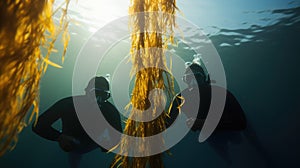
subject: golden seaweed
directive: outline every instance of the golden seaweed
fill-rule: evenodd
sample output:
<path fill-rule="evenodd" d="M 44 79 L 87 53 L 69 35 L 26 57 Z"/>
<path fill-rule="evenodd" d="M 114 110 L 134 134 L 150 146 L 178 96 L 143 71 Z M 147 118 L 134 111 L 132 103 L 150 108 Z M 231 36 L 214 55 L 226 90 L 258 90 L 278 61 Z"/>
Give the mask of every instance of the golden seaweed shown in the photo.
<path fill-rule="evenodd" d="M 130 52 L 133 65 L 132 72 L 135 76 L 134 88 L 132 94 L 131 100 L 127 108 L 131 109 L 130 116 L 156 116 L 156 110 L 148 111 L 146 115 L 141 112 L 149 107 L 149 95 L 150 91 L 157 88 L 165 91 L 174 96 L 174 82 L 172 78 L 167 78 L 167 84 L 165 84 L 164 74 L 170 73 L 166 64 L 165 51 L 170 43 L 174 43 L 173 38 L 173 30 L 175 26 L 175 12 L 177 8 L 175 0 L 131 0 L 131 5 L 129 9 L 130 19 L 129 25 L 132 33 L 131 38 L 131 48 Z M 151 145 L 143 143 L 138 144 L 130 141 L 127 137 L 123 137 L 120 143 L 120 154 L 116 155 L 111 165 L 112 168 L 116 167 L 129 168 L 143 168 L 147 167 L 156 168 L 163 168 L 162 154 L 158 154 L 151 156 L 147 156 L 147 153 L 151 153 Z M 127 119 L 124 134 L 141 138 L 143 138 L 158 134 L 165 130 L 165 119 L 168 115 L 164 111 L 160 116 L 153 120 L 148 122 L 138 122 L 131 119 Z M 129 149 L 132 149 L 139 153 L 144 153 L 146 157 L 127 157 Z M 158 95 L 153 98 L 153 107 L 158 108 L 161 104 L 161 96 Z M 161 137 L 161 141 L 164 142 L 163 137 Z"/>
<path fill-rule="evenodd" d="M 55 13 L 53 6 L 54 0 L 1 0 L 0 3 L 0 75 L 0 156 L 4 154 L 7 150 L 12 150 L 18 139 L 18 135 L 22 130 L 33 118 L 38 116 L 39 104 L 39 84 L 41 77 L 46 70 L 48 64 L 58 67 L 60 66 L 50 61 L 49 57 L 54 48 L 54 44 L 61 33 L 64 49 L 62 59 L 63 60 L 67 47 L 69 39 L 69 35 L 67 29 L 68 24 L 67 11 L 69 0 L 65 0 L 65 9 L 62 10 L 59 26 L 55 25 L 52 17 Z M 46 54 L 42 55 L 42 48 L 46 49 Z"/>

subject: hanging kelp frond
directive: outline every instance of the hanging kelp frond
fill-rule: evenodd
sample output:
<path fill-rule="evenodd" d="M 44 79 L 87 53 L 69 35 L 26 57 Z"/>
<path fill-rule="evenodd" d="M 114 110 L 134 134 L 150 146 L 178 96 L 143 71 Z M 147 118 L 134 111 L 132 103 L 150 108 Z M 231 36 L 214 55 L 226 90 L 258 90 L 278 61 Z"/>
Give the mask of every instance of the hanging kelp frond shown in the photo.
<path fill-rule="evenodd" d="M 48 64 L 60 67 L 60 66 L 50 61 L 49 56 L 54 49 L 54 44 L 59 34 L 62 34 L 64 48 L 62 60 L 65 54 L 69 39 L 69 35 L 67 32 L 68 20 L 66 11 L 70 0 L 65 0 L 65 9 L 60 8 L 62 12 L 59 26 L 55 26 L 52 18 L 55 13 L 53 6 L 54 0 L 1 0 L 0 3 L 0 75 L 0 157 L 8 150 L 13 148 L 17 141 L 18 134 L 35 115 L 38 116 L 39 94 L 39 81 Z M 43 57 L 41 53 L 41 48 L 44 48 L 48 51 Z"/>
<path fill-rule="evenodd" d="M 169 93 L 174 94 L 174 83 L 172 78 L 166 78 L 168 73 L 170 73 L 166 65 L 165 51 L 167 48 L 168 44 L 173 43 L 173 30 L 175 26 L 175 17 L 176 5 L 175 0 L 131 0 L 131 5 L 129 9 L 130 19 L 130 25 L 132 33 L 131 38 L 131 57 L 133 65 L 132 74 L 135 75 L 135 81 L 130 104 L 128 105 L 132 119 L 127 119 L 124 134 L 136 137 L 143 138 L 155 135 L 165 130 L 165 121 L 166 113 L 164 112 L 152 121 L 144 122 L 138 122 L 133 119 L 138 118 L 149 118 L 152 116 L 157 116 L 157 114 L 162 112 L 155 109 L 164 109 L 163 105 L 165 101 L 162 97 L 163 92 L 157 92 L 152 95 L 150 99 L 149 95 L 153 89 L 159 89 Z M 120 155 L 117 155 L 110 167 L 135 168 L 143 168 L 147 167 L 156 168 L 164 168 L 161 154 L 157 154 L 153 156 L 148 156 L 151 151 L 151 145 L 140 141 L 137 145 L 137 142 L 133 142 L 127 137 L 123 137 L 120 143 Z M 128 157 L 129 152 L 144 154 L 145 157 Z M 153 109 L 147 110 L 152 102 Z M 163 137 L 161 136 L 161 142 L 163 142 Z"/>

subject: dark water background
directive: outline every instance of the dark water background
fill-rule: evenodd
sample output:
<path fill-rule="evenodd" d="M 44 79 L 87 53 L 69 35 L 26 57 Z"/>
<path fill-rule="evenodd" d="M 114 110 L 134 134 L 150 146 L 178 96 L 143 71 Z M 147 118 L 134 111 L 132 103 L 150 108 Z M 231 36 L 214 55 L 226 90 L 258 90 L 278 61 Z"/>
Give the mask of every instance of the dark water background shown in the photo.
<path fill-rule="evenodd" d="M 220 54 L 226 73 L 228 88 L 238 99 L 247 116 L 248 122 L 251 126 L 251 130 L 247 133 L 239 135 L 240 142 L 236 144 L 229 143 L 227 156 L 218 155 L 215 149 L 207 142 L 201 144 L 197 143 L 198 133 L 191 133 L 178 144 L 171 149 L 172 156 L 164 156 L 166 167 L 183 167 L 210 168 L 229 167 L 224 158 L 229 158 L 233 161 L 231 167 L 251 167 L 261 168 L 273 165 L 272 167 L 299 167 L 300 145 L 299 125 L 300 117 L 300 85 L 299 68 L 300 60 L 299 56 L 300 48 L 300 7 L 273 10 L 271 14 L 282 14 L 287 16 L 278 19 L 276 23 L 264 26 L 253 25 L 246 29 L 224 29 L 220 28 L 218 33 L 209 36 Z M 62 152 L 56 143 L 44 140 L 33 133 L 29 126 L 20 135 L 20 139 L 15 149 L 0 158 L 0 168 L 16 168 L 20 167 L 37 168 L 63 168 L 68 166 L 66 153 Z M 65 62 L 63 70 L 50 67 L 43 79 L 41 85 L 41 113 L 56 101 L 71 94 L 71 88 L 72 68 L 76 58 L 68 57 Z M 104 154 L 99 149 L 85 155 L 80 166 L 85 168 L 108 167 L 114 154 Z M 84 31 L 72 40 L 77 41 L 87 40 L 79 38 L 86 35 Z M 69 51 L 69 55 L 76 55 L 78 49 Z M 80 48 L 80 43 L 73 43 L 73 48 Z M 246 37 L 252 37 L 242 41 Z"/>

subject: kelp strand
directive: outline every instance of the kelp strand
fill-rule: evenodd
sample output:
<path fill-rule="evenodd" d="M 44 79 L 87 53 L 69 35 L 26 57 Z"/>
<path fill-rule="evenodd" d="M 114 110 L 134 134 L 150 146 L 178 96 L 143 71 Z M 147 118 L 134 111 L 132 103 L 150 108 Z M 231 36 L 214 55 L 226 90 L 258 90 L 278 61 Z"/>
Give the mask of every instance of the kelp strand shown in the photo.
<path fill-rule="evenodd" d="M 41 77 L 46 70 L 48 64 L 58 67 L 60 66 L 50 61 L 49 57 L 54 48 L 54 44 L 61 33 L 64 48 L 62 56 L 62 60 L 64 59 L 69 39 L 67 28 L 69 21 L 67 15 L 67 8 L 70 0 L 65 0 L 65 9 L 53 10 L 53 6 L 54 0 L 0 0 L 0 7 L 0 81 L 0 156 L 4 154 L 7 150 L 13 149 L 18 139 L 18 135 L 22 130 L 33 118 L 38 116 L 39 104 L 39 84 Z M 53 19 L 54 12 L 62 10 L 60 22 L 58 26 L 55 25 Z M 46 54 L 42 55 L 41 49 L 46 49 Z"/>
<path fill-rule="evenodd" d="M 156 112 L 155 108 L 159 108 L 162 104 L 161 95 L 156 95 L 153 97 L 154 109 L 146 114 L 140 111 L 146 110 L 149 106 L 149 93 L 154 89 L 160 89 L 169 93 L 169 95 L 174 95 L 174 83 L 172 78 L 164 79 L 165 74 L 170 73 L 166 64 L 165 51 L 169 43 L 174 43 L 173 36 L 173 30 L 175 26 L 175 12 L 177 8 L 175 0 L 131 0 L 131 4 L 129 9 L 130 19 L 129 25 L 132 33 L 131 38 L 131 48 L 130 52 L 133 65 L 132 71 L 132 75 L 135 75 L 135 81 L 133 90 L 131 100 L 127 108 L 130 109 L 130 116 L 156 116 Z M 120 143 L 120 154 L 115 156 L 114 160 L 111 165 L 112 168 L 118 167 L 127 168 L 143 168 L 147 167 L 156 168 L 163 168 L 162 154 L 158 154 L 150 156 L 146 155 L 151 152 L 151 145 L 144 143 L 139 143 L 131 142 L 127 137 L 123 137 Z M 148 122 L 138 122 L 132 119 L 127 119 L 124 134 L 142 138 L 155 135 L 165 130 L 165 117 L 167 116 L 164 111 L 160 116 L 153 120 Z M 130 150 L 134 150 L 139 153 L 144 153 L 146 157 L 129 157 L 128 154 Z M 161 141 L 164 142 L 163 137 L 161 137 Z"/>

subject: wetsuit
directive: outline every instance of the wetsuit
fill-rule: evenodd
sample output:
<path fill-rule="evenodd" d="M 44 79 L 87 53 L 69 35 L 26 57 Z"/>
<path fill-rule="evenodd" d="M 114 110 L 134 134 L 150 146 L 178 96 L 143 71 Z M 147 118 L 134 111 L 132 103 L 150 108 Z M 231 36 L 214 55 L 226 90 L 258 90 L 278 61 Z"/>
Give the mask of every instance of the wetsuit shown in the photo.
<path fill-rule="evenodd" d="M 192 89 L 188 88 L 183 91 L 177 95 L 172 104 L 170 114 L 170 118 L 168 118 L 166 122 L 168 128 L 175 121 L 179 113 L 178 106 L 182 103 L 182 99 L 180 99 L 181 95 L 184 95 L 184 103 L 182 107 L 182 111 L 189 119 L 191 116 L 189 108 L 195 106 L 195 104 L 199 104 L 198 112 L 197 117 L 193 126 L 192 127 L 193 131 L 201 130 L 208 113 L 210 107 L 211 99 L 211 89 L 213 88 L 217 92 L 224 89 L 224 88 L 217 86 L 204 85 L 198 88 L 200 89 Z M 226 90 L 226 99 L 224 108 L 221 119 L 216 128 L 216 130 L 229 130 L 233 131 L 244 130 L 246 127 L 246 119 L 243 110 L 233 94 Z M 200 103 L 194 101 L 199 101 L 200 96 Z"/>
<path fill-rule="evenodd" d="M 81 153 L 85 153 L 90 151 L 98 147 L 99 147 L 87 134 L 84 130 L 80 123 L 75 110 L 73 101 L 73 97 L 69 97 L 62 99 L 57 102 L 42 114 L 39 116 L 38 121 L 36 125 L 32 127 L 33 131 L 40 136 L 49 140 L 55 141 L 59 141 L 59 138 L 61 134 L 67 135 L 76 139 L 74 148 L 71 152 Z M 106 101 L 102 103 L 99 106 L 102 113 L 105 118 L 114 128 L 120 132 L 122 132 L 121 121 L 119 113 L 115 107 L 114 107 L 110 102 Z M 86 96 L 75 96 L 74 98 L 78 99 L 88 107 L 87 109 L 92 110 L 97 110 L 94 103 Z M 51 125 L 61 118 L 62 123 L 62 127 L 61 131 L 54 129 Z M 86 111 L 87 115 L 91 111 Z M 101 148 L 103 151 L 107 151 L 105 149 Z"/>

